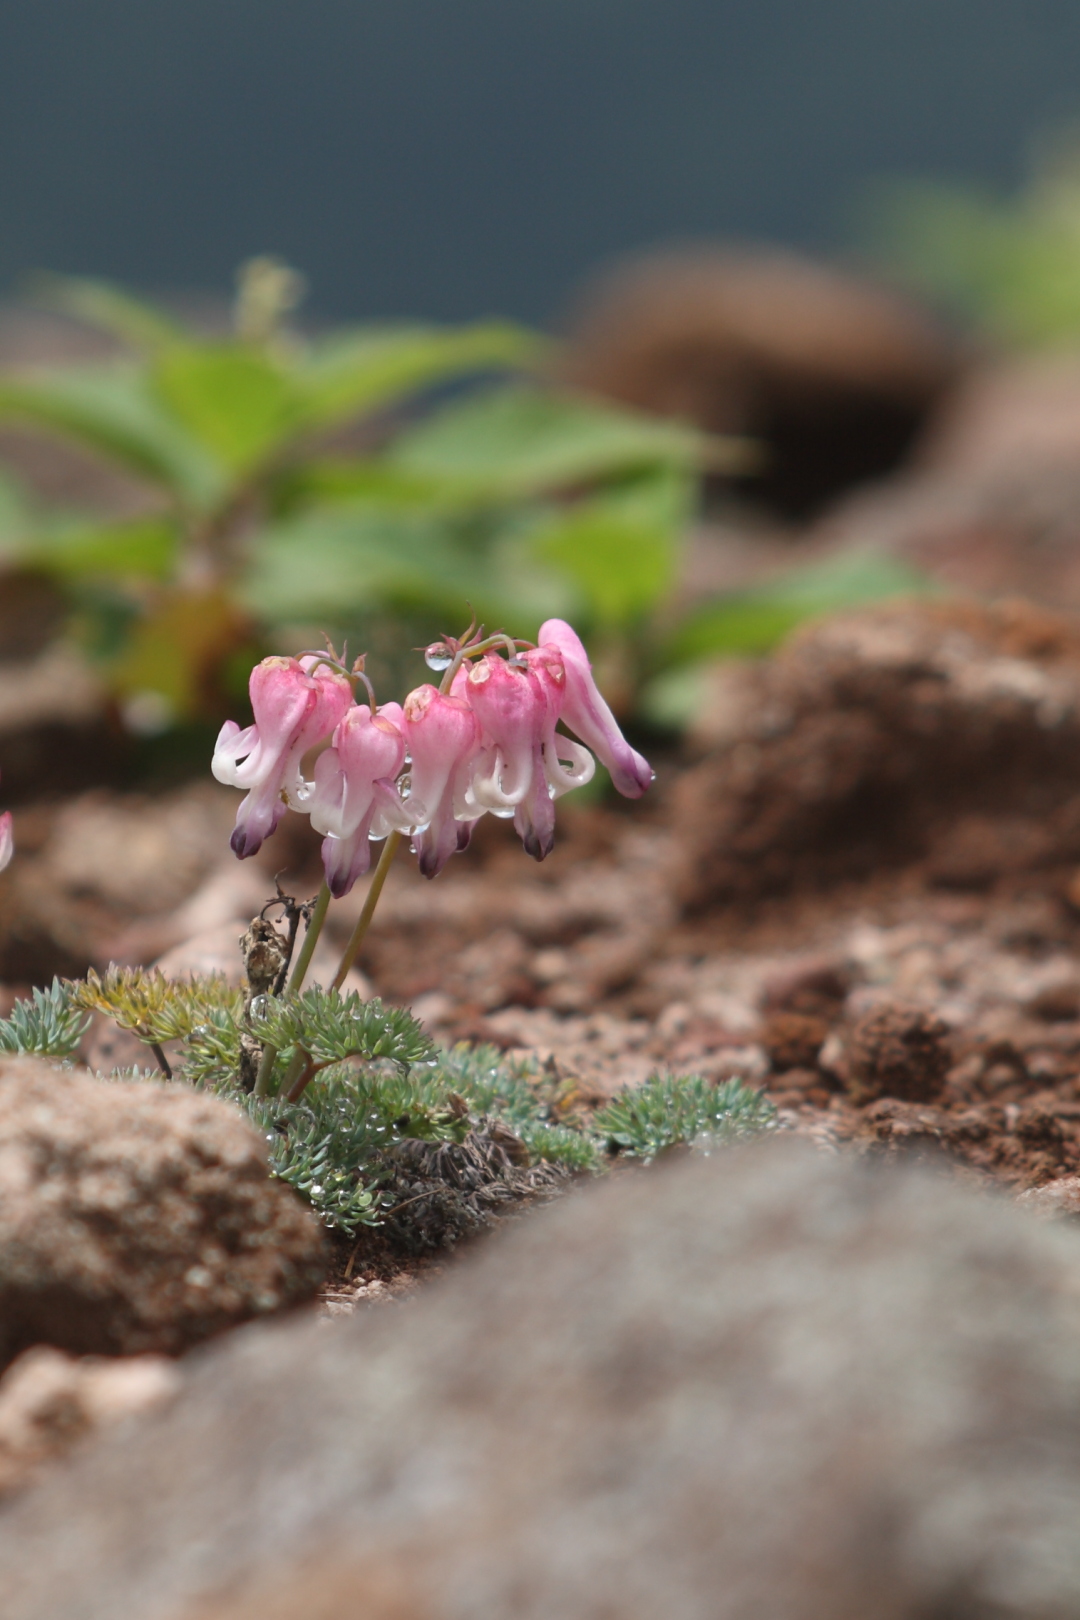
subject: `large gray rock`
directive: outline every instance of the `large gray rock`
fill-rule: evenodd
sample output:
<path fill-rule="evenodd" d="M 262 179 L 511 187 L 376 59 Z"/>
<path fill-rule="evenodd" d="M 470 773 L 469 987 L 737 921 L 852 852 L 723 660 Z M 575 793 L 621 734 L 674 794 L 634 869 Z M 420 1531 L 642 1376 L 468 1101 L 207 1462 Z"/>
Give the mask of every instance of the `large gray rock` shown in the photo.
<path fill-rule="evenodd" d="M 29 1057 L 0 1059 L 0 1367 L 31 1345 L 44 1342 L 76 1354 L 131 1354 L 180 1351 L 223 1328 L 314 1295 L 325 1273 L 324 1236 L 314 1217 L 286 1185 L 269 1177 L 264 1142 L 231 1105 L 184 1087 L 135 1082 L 109 1083 Z"/>
<path fill-rule="evenodd" d="M 1071 1620 L 1080 1609 L 1080 1241 L 1070 1229 L 1041 1223 L 926 1175 L 872 1169 L 777 1144 L 622 1178 L 564 1201 L 489 1244 L 406 1309 L 348 1323 L 251 1328 L 189 1364 L 189 1383 L 173 1405 L 122 1437 L 106 1437 L 0 1517 L 5 1620 L 346 1620 L 598 1620 L 747 1620 L 927 1620 Z"/>

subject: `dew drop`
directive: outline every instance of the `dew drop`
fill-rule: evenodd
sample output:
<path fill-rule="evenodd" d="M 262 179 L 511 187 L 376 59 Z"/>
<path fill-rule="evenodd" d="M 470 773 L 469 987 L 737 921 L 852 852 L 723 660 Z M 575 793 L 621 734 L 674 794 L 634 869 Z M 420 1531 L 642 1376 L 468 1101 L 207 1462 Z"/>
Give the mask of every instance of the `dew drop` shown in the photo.
<path fill-rule="evenodd" d="M 270 998 L 264 994 L 253 998 L 250 1004 L 249 1012 L 252 1017 L 259 1018 L 264 1018 L 268 1016 L 270 1009 Z"/>
<path fill-rule="evenodd" d="M 452 655 L 443 643 L 434 643 L 425 650 L 425 662 L 428 668 L 434 671 L 445 671 L 453 661 Z"/>

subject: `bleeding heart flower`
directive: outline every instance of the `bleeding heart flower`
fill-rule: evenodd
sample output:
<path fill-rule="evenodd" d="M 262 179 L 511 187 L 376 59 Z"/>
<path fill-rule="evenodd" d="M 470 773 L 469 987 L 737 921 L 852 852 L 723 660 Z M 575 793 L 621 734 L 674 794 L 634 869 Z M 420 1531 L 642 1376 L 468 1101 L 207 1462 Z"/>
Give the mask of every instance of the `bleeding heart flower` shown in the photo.
<path fill-rule="evenodd" d="M 428 683 L 410 692 L 403 707 L 402 727 L 410 760 L 410 791 L 404 807 L 415 816 L 413 845 L 423 875 L 434 878 L 452 854 L 467 847 L 474 823 L 485 811 L 468 796 L 473 766 L 480 744 L 480 726 L 472 707 L 460 694 L 461 678 L 454 680 L 455 692 L 446 695 Z"/>
<path fill-rule="evenodd" d="M 303 754 L 332 733 L 354 700 L 350 679 L 311 656 L 300 660 L 278 656 L 266 658 L 254 668 L 248 684 L 255 724 L 243 730 L 233 721 L 226 722 L 218 737 L 211 768 L 217 781 L 249 790 L 238 811 L 230 846 L 239 859 L 254 855 L 276 828 L 289 803 L 304 809 L 305 786 L 300 769 Z"/>
<path fill-rule="evenodd" d="M 503 817 L 511 814 L 526 851 L 541 861 L 554 847 L 554 799 L 590 780 L 596 765 L 589 751 L 555 731 L 565 697 L 566 678 L 561 656 L 554 647 L 530 649 L 511 664 L 492 652 L 470 669 L 464 690 L 482 724 L 482 747 L 473 774 L 469 797 L 480 807 Z"/>
<path fill-rule="evenodd" d="M 402 708 L 393 703 L 384 705 L 373 717 L 369 705 L 351 707 L 337 726 L 330 745 L 315 762 L 314 783 L 304 793 L 303 806 L 310 811 L 312 826 L 325 836 L 322 851 L 326 879 L 334 898 L 341 898 L 371 866 L 371 840 L 386 836 L 391 829 L 408 830 L 414 823 L 394 784 L 404 762 L 406 743 L 400 727 Z"/>
<path fill-rule="evenodd" d="M 538 651 L 553 650 L 561 656 L 565 671 L 565 691 L 560 718 L 596 755 L 609 771 L 616 789 L 627 798 L 639 798 L 654 780 L 654 773 L 648 763 L 624 738 L 610 709 L 597 688 L 586 651 L 575 631 L 564 620 L 552 619 L 541 625 Z"/>

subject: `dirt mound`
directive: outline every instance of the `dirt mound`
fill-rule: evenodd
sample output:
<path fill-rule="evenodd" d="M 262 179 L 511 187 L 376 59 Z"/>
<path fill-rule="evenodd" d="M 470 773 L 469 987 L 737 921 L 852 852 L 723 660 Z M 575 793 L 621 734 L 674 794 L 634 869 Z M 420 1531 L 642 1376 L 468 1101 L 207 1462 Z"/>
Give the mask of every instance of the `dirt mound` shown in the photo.
<path fill-rule="evenodd" d="M 6 1620 L 170 1620 L 200 1616 L 319 1620 L 346 1613 L 434 1620 L 512 1616 L 782 1615 L 791 1620 L 991 1613 L 1000 1620 L 1053 1620 L 1080 1607 L 1080 1553 L 1074 1528 L 1080 1489 L 1080 1243 L 1074 1231 L 1047 1225 L 925 1175 L 886 1173 L 776 1146 L 634 1176 L 566 1200 L 480 1252 L 404 1310 L 345 1324 L 251 1330 L 190 1365 L 180 1397 L 124 1434 L 107 1435 L 0 1519 Z"/>
<path fill-rule="evenodd" d="M 1080 624 L 1022 603 L 995 605 L 910 603 L 839 616 L 807 630 L 743 681 L 743 707 L 725 743 L 682 779 L 676 795 L 677 889 L 686 908 L 699 911 L 735 895 L 763 894 L 801 883 L 824 884 L 919 860 L 940 886 L 978 890 L 1000 875 L 1080 859 Z"/>
<path fill-rule="evenodd" d="M 935 405 L 961 371 L 957 350 L 917 307 L 865 280 L 792 255 L 764 250 L 702 249 L 638 260 L 599 283 L 584 303 L 573 329 L 564 366 L 569 382 L 644 410 L 695 422 L 709 431 L 752 435 L 768 452 L 763 470 L 747 486 L 748 491 L 791 517 L 804 517 L 842 490 L 882 475 L 903 459 Z"/>

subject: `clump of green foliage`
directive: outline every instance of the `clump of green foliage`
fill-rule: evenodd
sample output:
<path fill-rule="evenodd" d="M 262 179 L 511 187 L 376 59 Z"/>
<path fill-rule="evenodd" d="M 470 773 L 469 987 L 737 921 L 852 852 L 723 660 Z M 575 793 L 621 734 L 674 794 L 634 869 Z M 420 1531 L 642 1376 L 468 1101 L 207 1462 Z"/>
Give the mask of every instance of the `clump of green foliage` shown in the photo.
<path fill-rule="evenodd" d="M 18 1004 L 0 1026 L 0 1050 L 71 1059 L 85 1031 L 89 1010 L 102 1011 L 139 1037 L 160 1060 L 161 1042 L 181 1044 L 173 1060 L 176 1081 L 208 1089 L 238 1105 L 267 1140 L 271 1171 L 305 1198 L 331 1229 L 354 1237 L 363 1227 L 384 1226 L 410 1249 L 453 1240 L 483 1224 L 501 1207 L 555 1190 L 569 1175 L 601 1172 L 615 1150 L 646 1160 L 677 1144 L 727 1142 L 771 1127 L 775 1112 L 761 1095 L 735 1081 L 716 1087 L 699 1077 L 658 1076 L 619 1095 L 592 1119 L 563 1117 L 556 1082 L 544 1072 L 486 1046 L 438 1050 L 408 1011 L 312 987 L 293 999 L 259 996 L 250 1006 L 219 977 L 176 981 L 140 968 L 113 969 L 80 981 L 57 981 Z M 256 1097 L 241 1087 L 241 1041 L 255 1033 L 278 1050 L 273 1095 Z M 284 1093 L 298 1053 L 318 1064 L 295 1099 Z"/>
<path fill-rule="evenodd" d="M 996 339 L 1017 347 L 1042 348 L 1074 344 L 1080 335 L 1080 147 L 1074 134 L 1045 147 L 1026 185 L 1011 199 L 972 187 L 921 182 L 897 183 L 879 188 L 867 211 L 868 235 L 880 258 L 914 285 L 938 299 Z"/>
<path fill-rule="evenodd" d="M 55 279 L 45 289 L 51 302 L 110 333 L 123 348 L 116 359 L 0 375 L 0 416 L 58 434 L 122 468 L 147 486 L 147 510 L 122 521 L 44 509 L 0 471 L 0 564 L 9 574 L 51 579 L 67 602 L 71 629 L 94 658 L 131 730 L 148 735 L 179 725 L 220 722 L 262 652 L 311 642 L 314 626 L 370 648 L 370 670 L 397 676 L 395 648 L 432 642 L 467 599 L 486 623 L 515 622 L 530 636 L 546 616 L 565 616 L 581 629 L 616 711 L 679 724 L 692 700 L 682 672 L 720 654 L 764 651 L 806 615 L 914 588 L 912 572 L 867 555 L 687 611 L 677 596 L 685 534 L 694 515 L 701 472 L 744 469 L 748 447 L 568 393 L 549 381 L 548 346 L 536 335 L 503 321 L 461 326 L 367 325 L 307 338 L 288 322 L 298 280 L 285 266 L 258 259 L 242 269 L 232 332 L 211 337 L 110 285 Z"/>
<path fill-rule="evenodd" d="M 774 1127 L 777 1111 L 764 1095 L 735 1078 L 717 1086 L 698 1076 L 655 1075 L 637 1089 L 627 1089 L 600 1110 L 593 1121 L 594 1130 L 620 1152 L 647 1161 L 676 1146 L 695 1143 L 703 1148 L 731 1142 Z"/>
<path fill-rule="evenodd" d="M 7 1019 L 0 1021 L 0 1051 L 66 1059 L 76 1050 L 89 1023 L 89 1017 L 72 994 L 69 986 L 54 978 L 51 987 L 46 990 L 34 987 L 30 998 L 17 1001 Z"/>

